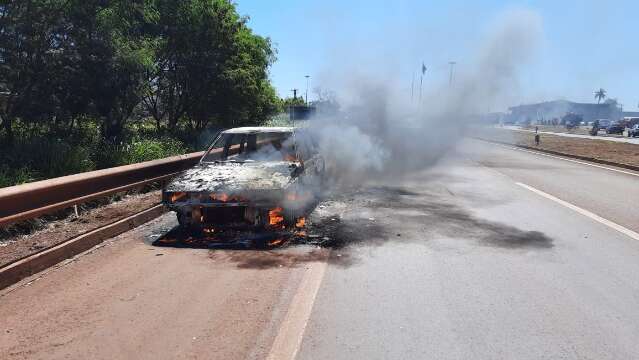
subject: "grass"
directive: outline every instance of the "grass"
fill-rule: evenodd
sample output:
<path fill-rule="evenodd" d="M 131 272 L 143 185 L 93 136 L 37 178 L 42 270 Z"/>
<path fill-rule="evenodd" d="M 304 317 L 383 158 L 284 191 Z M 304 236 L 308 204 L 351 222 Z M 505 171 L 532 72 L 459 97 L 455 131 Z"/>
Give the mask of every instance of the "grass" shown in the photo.
<path fill-rule="evenodd" d="M 171 134 L 157 132 L 154 127 L 142 122 L 132 124 L 127 128 L 121 142 L 111 142 L 103 140 L 96 122 L 83 121 L 81 126 L 70 131 L 45 129 L 23 124 L 16 125 L 16 135 L 12 145 L 0 142 L 0 188 L 41 180 L 89 171 L 157 159 L 196 151 L 206 147 L 211 130 L 194 132 L 188 129 L 179 129 Z M 25 221 L 0 229 L 0 242 L 18 235 L 29 234 L 44 227 L 51 221 L 65 218 L 73 213 L 73 209 L 65 209 L 52 214 Z M 118 200 L 127 193 L 135 193 L 140 190 L 133 190 L 82 204 L 78 207 L 81 213 L 93 208 L 102 206 Z M 157 189 L 157 186 L 147 186 L 141 192 Z"/>
<path fill-rule="evenodd" d="M 71 130 L 46 127 L 31 123 L 15 123 L 15 138 L 12 145 L 6 144 L 0 136 L 0 188 L 41 180 L 100 169 L 141 162 L 203 150 L 207 148 L 222 129 L 213 127 L 201 130 L 196 130 L 186 127 L 182 127 L 169 132 L 165 130 L 158 132 L 153 121 L 149 119 L 131 122 L 127 126 L 122 137 L 118 142 L 106 141 L 102 138 L 99 123 L 92 119 L 84 118 L 78 120 L 78 125 Z M 292 126 L 287 114 L 279 114 L 266 121 L 264 126 Z"/>
<path fill-rule="evenodd" d="M 540 143 L 538 147 L 534 141 L 534 133 L 523 132 L 504 129 L 488 128 L 479 128 L 475 130 L 474 135 L 482 139 L 498 141 L 518 145 L 524 145 L 557 152 L 569 155 L 574 155 L 621 164 L 635 166 L 639 166 L 639 145 L 634 144 L 602 140 L 595 140 L 547 134 L 540 134 Z"/>
<path fill-rule="evenodd" d="M 15 139 L 11 145 L 5 142 L 0 143 L 0 187 L 4 187 L 61 176 L 162 158 L 200 150 L 206 147 L 211 136 L 210 130 L 198 132 L 187 129 L 179 129 L 172 133 L 159 133 L 147 122 L 137 122 L 127 127 L 123 137 L 119 142 L 106 141 L 102 139 L 98 125 L 92 120 L 83 120 L 82 125 L 70 131 L 39 128 L 32 125 L 17 123 Z"/>

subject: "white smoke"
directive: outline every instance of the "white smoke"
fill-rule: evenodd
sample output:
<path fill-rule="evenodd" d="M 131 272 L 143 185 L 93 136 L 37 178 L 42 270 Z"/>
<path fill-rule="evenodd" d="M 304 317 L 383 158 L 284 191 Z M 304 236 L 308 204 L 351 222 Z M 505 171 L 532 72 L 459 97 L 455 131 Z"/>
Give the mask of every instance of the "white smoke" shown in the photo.
<path fill-rule="evenodd" d="M 423 169 L 433 164 L 439 159 L 462 138 L 465 129 L 472 116 L 486 112 L 489 107 L 508 103 L 514 93 L 518 92 L 518 78 L 521 68 L 534 59 L 537 47 L 542 37 L 542 24 L 540 16 L 532 10 L 511 10 L 498 16 L 468 61 L 458 66 L 454 82 L 451 87 L 447 82 L 439 87 L 425 92 L 423 104 L 413 103 L 405 87 L 397 79 L 401 78 L 402 69 L 367 69 L 365 64 L 359 64 L 355 67 L 341 64 L 329 64 L 331 81 L 319 86 L 336 90 L 337 100 L 342 107 L 338 115 L 328 116 L 320 114 L 309 122 L 311 130 L 319 140 L 319 149 L 327 164 L 331 178 L 338 184 L 356 184 L 381 177 L 396 177 Z M 406 44 L 419 44 L 416 40 Z"/>

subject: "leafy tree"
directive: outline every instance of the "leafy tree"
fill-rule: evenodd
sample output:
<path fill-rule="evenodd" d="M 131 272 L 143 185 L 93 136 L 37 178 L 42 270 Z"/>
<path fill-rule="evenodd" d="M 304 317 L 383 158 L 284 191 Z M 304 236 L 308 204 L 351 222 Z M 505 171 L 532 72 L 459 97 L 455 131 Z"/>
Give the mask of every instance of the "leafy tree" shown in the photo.
<path fill-rule="evenodd" d="M 598 103 L 599 104 L 602 100 L 606 98 L 606 90 L 605 90 L 602 88 L 600 88 L 600 89 L 594 92 L 595 99 L 597 99 Z"/>
<path fill-rule="evenodd" d="M 125 0 L 72 0 L 68 2 L 69 22 L 71 29 L 70 38 L 74 41 L 69 51 L 73 53 L 74 63 L 81 70 L 78 81 L 86 92 L 88 112 L 98 115 L 103 123 L 103 133 L 106 138 L 116 138 L 121 136 L 124 124 L 141 100 L 145 82 L 144 74 L 153 65 L 154 53 L 153 39 L 145 33 L 157 18 L 157 11 L 144 0 L 129 1 Z"/>
<path fill-rule="evenodd" d="M 136 109 L 142 108 L 155 119 L 158 130 L 164 125 L 173 132 L 181 121 L 200 129 L 213 122 L 220 126 L 233 126 L 260 122 L 277 111 L 278 99 L 268 77 L 268 68 L 275 60 L 275 52 L 269 39 L 253 34 L 247 25 L 247 19 L 238 15 L 234 4 L 226 0 L 5 0 L 0 3 L 0 94 L 0 123 L 6 137 L 11 140 L 15 121 L 57 129 L 65 125 L 70 130 L 76 122 L 90 116 L 101 121 L 102 135 L 109 140 L 122 137 L 125 125 Z"/>
<path fill-rule="evenodd" d="M 281 111 L 286 111 L 289 107 L 294 106 L 298 106 L 305 105 L 305 101 L 302 97 L 298 97 L 294 98 L 292 97 L 288 97 L 286 98 L 280 99 L 280 105 Z"/>
<path fill-rule="evenodd" d="M 157 56 L 152 71 L 148 73 L 147 90 L 144 99 L 144 106 L 155 119 L 157 128 L 165 120 L 169 129 L 175 128 L 181 119 L 188 118 L 192 127 L 203 128 L 212 120 L 223 126 L 232 126 L 259 121 L 276 111 L 277 98 L 268 78 L 267 69 L 275 59 L 270 40 L 253 34 L 246 24 L 247 19 L 239 17 L 233 4 L 223 0 L 190 0 L 178 2 L 170 0 L 158 0 L 158 6 L 160 17 L 157 34 L 158 38 Z"/>
<path fill-rule="evenodd" d="M 3 94 L 3 103 L 0 107 L 0 116 L 5 134 L 10 143 L 13 138 L 13 124 L 18 118 L 24 121 L 39 122 L 46 118 L 48 114 L 55 113 L 60 106 L 60 98 L 54 95 L 55 91 L 60 85 L 54 75 L 61 71 L 61 44 L 56 32 L 56 19 L 61 16 L 61 1 L 29 0 L 3 1 L 0 7 L 0 82 Z"/>

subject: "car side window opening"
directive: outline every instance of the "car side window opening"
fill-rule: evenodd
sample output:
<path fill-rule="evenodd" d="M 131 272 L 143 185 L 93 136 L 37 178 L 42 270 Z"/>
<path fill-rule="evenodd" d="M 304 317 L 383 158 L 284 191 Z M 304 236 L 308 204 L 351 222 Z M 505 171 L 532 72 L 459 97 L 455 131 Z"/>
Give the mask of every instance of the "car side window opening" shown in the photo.
<path fill-rule="evenodd" d="M 296 153 L 295 139 L 290 132 L 267 132 L 265 133 L 231 134 L 221 134 L 208 151 L 202 161 L 209 162 L 230 160 L 237 161 L 300 161 L 299 157 Z"/>
<path fill-rule="evenodd" d="M 228 141 L 226 143 L 223 150 L 222 159 L 225 160 L 229 159 L 231 160 L 236 159 L 243 153 L 246 146 L 246 134 L 232 134 Z"/>

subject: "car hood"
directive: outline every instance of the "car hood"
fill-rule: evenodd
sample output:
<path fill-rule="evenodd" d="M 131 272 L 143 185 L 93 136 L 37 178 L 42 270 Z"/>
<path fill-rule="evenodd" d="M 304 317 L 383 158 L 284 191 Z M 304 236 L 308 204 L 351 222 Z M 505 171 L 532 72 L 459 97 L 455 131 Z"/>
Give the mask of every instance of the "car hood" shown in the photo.
<path fill-rule="evenodd" d="M 229 194 L 247 191 L 280 190 L 288 186 L 295 178 L 300 164 L 295 162 L 278 161 L 276 162 L 235 162 L 201 163 L 175 178 L 166 186 L 165 191 L 172 192 L 223 192 Z"/>

